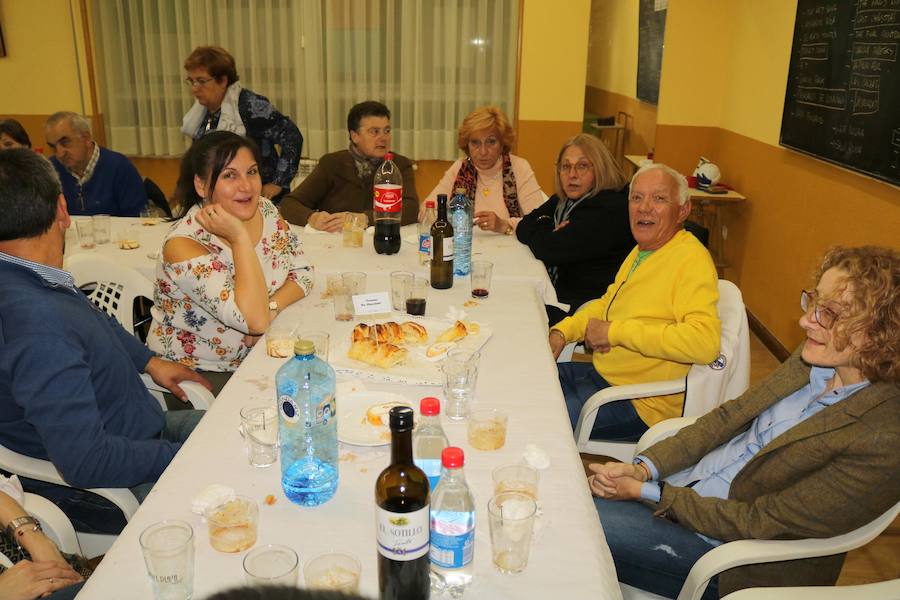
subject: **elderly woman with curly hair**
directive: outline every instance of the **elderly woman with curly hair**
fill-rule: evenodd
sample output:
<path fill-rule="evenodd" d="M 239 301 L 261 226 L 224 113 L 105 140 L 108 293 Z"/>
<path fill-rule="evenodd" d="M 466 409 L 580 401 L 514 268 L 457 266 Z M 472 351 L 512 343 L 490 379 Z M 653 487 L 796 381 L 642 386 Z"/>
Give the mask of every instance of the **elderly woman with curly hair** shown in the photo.
<path fill-rule="evenodd" d="M 613 463 L 591 465 L 590 485 L 620 581 L 674 599 L 695 561 L 717 545 L 732 540 L 822 538 L 844 534 L 872 521 L 900 500 L 900 303 L 900 252 L 892 248 L 834 248 L 825 255 L 813 288 L 800 292 L 800 324 L 806 338 L 798 350 L 765 380 L 638 455 L 633 464 Z M 731 568 L 712 581 L 704 599 L 748 587 L 834 585 L 845 555 L 839 555 Z"/>
<path fill-rule="evenodd" d="M 474 201 L 474 225 L 486 231 L 512 235 L 521 218 L 543 203 L 544 197 L 529 163 L 524 159 L 509 153 L 514 139 L 514 132 L 505 114 L 497 107 L 489 106 L 476 109 L 463 119 L 458 135 L 458 147 L 467 155 L 453 163 L 426 199 L 435 200 L 438 194 L 445 194 L 449 197 L 459 188 L 464 189 L 466 197 Z M 420 209 L 420 221 L 424 214 L 425 202 Z"/>

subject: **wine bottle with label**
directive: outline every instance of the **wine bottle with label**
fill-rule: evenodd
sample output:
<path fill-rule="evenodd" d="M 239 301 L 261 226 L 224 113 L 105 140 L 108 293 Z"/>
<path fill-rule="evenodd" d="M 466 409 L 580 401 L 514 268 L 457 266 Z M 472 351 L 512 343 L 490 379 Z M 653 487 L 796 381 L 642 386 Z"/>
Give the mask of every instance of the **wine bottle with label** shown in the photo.
<path fill-rule="evenodd" d="M 429 557 L 430 543 L 429 484 L 426 474 L 414 464 L 412 448 L 413 410 L 405 405 L 390 409 L 389 422 L 392 436 L 391 447 L 391 464 L 377 477 L 375 489 L 376 511 L 376 532 L 380 600 L 428 600 L 430 593 L 430 562 Z"/>
<path fill-rule="evenodd" d="M 436 289 L 447 289 L 453 286 L 454 246 L 454 229 L 448 220 L 447 207 L 447 196 L 440 193 L 437 197 L 438 205 L 438 212 L 437 217 L 431 229 L 431 259 L 430 272 L 431 286 Z"/>

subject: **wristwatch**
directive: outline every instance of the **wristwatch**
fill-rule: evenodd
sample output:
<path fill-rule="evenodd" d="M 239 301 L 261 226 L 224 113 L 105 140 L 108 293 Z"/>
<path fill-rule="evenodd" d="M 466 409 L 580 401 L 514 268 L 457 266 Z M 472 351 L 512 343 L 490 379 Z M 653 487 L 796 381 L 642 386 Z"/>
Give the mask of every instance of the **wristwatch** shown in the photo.
<path fill-rule="evenodd" d="M 279 310 L 279 305 L 277 301 L 275 300 L 270 300 L 268 307 L 270 311 L 273 311 L 277 313 Z"/>
<path fill-rule="evenodd" d="M 31 516 L 23 516 L 14 519 L 7 525 L 6 530 L 10 538 L 16 540 L 16 542 L 21 547 L 18 540 L 24 533 L 24 531 L 18 531 L 21 527 L 28 525 L 32 526 L 30 530 L 33 532 L 42 531 L 42 528 L 38 520 Z"/>

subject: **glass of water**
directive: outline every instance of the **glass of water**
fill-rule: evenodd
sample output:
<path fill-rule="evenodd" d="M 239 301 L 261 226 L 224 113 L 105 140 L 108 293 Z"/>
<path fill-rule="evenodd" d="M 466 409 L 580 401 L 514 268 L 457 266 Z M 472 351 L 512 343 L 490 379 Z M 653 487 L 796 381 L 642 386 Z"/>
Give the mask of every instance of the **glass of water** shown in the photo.
<path fill-rule="evenodd" d="M 189 600 L 193 593 L 194 561 L 194 537 L 191 525 L 181 520 L 165 520 L 147 527 L 141 534 L 139 540 L 155 598 L 159 600 Z"/>

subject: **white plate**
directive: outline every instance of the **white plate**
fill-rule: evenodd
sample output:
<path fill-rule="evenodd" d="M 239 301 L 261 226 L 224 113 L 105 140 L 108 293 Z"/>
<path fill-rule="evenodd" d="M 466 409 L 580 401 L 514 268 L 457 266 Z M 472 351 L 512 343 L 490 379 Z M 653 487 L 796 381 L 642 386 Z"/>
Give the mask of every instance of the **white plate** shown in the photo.
<path fill-rule="evenodd" d="M 337 433 L 339 441 L 348 444 L 359 446 L 379 446 L 391 444 L 390 429 L 386 426 L 379 427 L 369 424 L 365 415 L 370 406 L 392 402 L 397 402 L 407 405 L 416 410 L 412 401 L 405 397 L 395 393 L 375 391 L 352 392 L 337 399 L 338 422 Z"/>
<path fill-rule="evenodd" d="M 339 373 L 374 381 L 390 383 L 403 383 L 411 385 L 442 386 L 443 378 L 440 368 L 440 361 L 427 358 L 425 352 L 438 336 L 454 323 L 448 320 L 413 317 L 398 315 L 390 319 L 358 319 L 353 322 L 380 323 L 391 320 L 401 323 L 408 320 L 420 323 L 428 330 L 429 338 L 428 343 L 421 345 L 405 345 L 410 354 L 405 363 L 386 369 L 352 359 L 347 356 L 351 343 L 350 334 L 336 341 L 333 338 L 329 364 Z M 479 333 L 468 335 L 458 342 L 454 342 L 452 348 L 480 351 L 492 335 L 492 330 L 481 323 Z"/>

